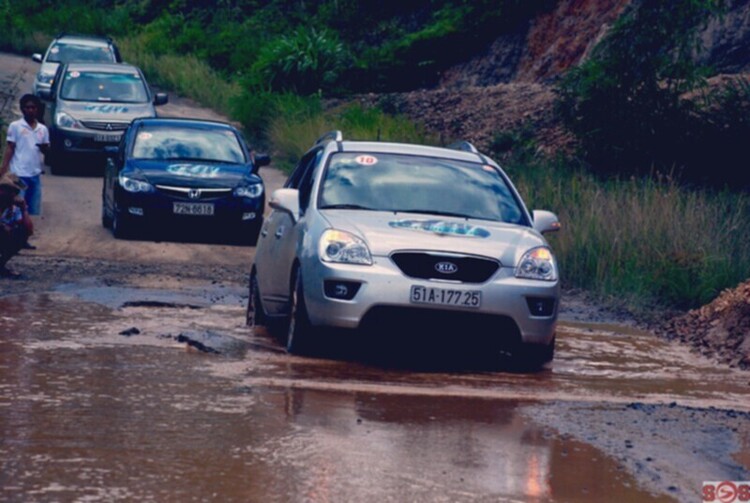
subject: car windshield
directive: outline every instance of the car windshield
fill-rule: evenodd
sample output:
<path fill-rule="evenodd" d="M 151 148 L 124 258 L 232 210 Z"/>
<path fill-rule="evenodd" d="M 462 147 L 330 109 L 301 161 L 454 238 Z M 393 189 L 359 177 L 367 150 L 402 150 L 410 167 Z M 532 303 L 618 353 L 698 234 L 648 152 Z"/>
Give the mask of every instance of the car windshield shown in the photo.
<path fill-rule="evenodd" d="M 149 101 L 149 96 L 143 81 L 138 73 L 110 73 L 94 71 L 68 71 L 65 75 L 61 86 L 60 95 L 63 99 L 77 101 L 89 101 L 131 103 L 145 103 Z"/>
<path fill-rule="evenodd" d="M 525 223 L 526 219 L 520 205 L 503 176 L 493 166 L 447 159 L 409 155 L 374 153 L 337 153 L 332 156 L 324 176 L 318 203 L 320 209 L 333 208 L 419 213 L 499 221 L 514 223 Z"/>
<path fill-rule="evenodd" d="M 94 62 L 115 62 L 115 56 L 109 46 L 104 45 L 100 46 L 66 43 L 56 43 L 56 44 L 50 48 L 46 61 L 50 62 L 63 63 L 75 61 Z"/>
<path fill-rule="evenodd" d="M 196 161 L 238 163 L 246 163 L 246 157 L 236 134 L 231 130 L 220 128 L 213 129 L 205 128 L 183 128 L 172 126 L 149 126 L 139 129 L 133 146 L 132 157 L 142 159 Z"/>

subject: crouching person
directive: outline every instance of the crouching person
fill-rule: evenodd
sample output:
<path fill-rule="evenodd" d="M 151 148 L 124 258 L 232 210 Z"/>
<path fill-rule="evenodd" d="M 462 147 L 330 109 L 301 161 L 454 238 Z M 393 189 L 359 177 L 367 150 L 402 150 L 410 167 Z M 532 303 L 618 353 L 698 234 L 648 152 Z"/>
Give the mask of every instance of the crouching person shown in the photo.
<path fill-rule="evenodd" d="M 24 200 L 18 196 L 24 187 L 22 181 L 10 174 L 6 174 L 0 178 L 0 278 L 18 278 L 20 274 L 7 268 L 7 262 L 22 249 L 28 238 L 33 232 L 33 225 Z"/>

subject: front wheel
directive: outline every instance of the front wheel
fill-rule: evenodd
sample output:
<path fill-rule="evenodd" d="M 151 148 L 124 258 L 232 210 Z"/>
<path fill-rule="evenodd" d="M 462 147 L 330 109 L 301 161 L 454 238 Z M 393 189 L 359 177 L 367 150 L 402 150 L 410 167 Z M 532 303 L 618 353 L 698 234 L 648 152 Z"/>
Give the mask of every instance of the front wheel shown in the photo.
<path fill-rule="evenodd" d="M 554 357 L 556 338 L 555 337 L 547 344 L 526 344 L 520 343 L 513 355 L 518 364 L 526 368 L 530 368 L 537 369 L 552 361 Z"/>
<path fill-rule="evenodd" d="M 262 306 L 257 276 L 254 272 L 250 276 L 248 303 L 246 315 L 246 326 L 253 328 L 257 326 L 265 326 L 268 321 Z"/>
<path fill-rule="evenodd" d="M 119 214 L 119 213 L 116 209 L 113 211 L 112 224 L 111 226 L 114 237 L 118 239 L 127 239 L 131 237 L 133 233 L 132 227 L 132 223 L 125 217 Z"/>
<path fill-rule="evenodd" d="M 303 354 L 310 351 L 311 338 L 313 337 L 313 327 L 310 322 L 306 306 L 301 273 L 297 270 L 290 295 L 286 335 L 286 348 L 289 353 L 298 354 Z"/>

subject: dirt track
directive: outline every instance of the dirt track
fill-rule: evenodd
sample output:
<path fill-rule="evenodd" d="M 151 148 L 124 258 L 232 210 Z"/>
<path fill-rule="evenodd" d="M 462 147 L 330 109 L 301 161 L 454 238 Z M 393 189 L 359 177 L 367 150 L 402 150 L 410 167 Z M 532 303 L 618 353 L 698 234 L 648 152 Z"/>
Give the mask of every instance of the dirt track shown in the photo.
<path fill-rule="evenodd" d="M 36 233 L 32 240 L 39 250 L 25 253 L 29 257 L 55 257 L 60 259 L 79 258 L 120 262 L 125 269 L 126 263 L 135 262 L 143 265 L 163 263 L 245 267 L 250 265 L 254 248 L 237 246 L 212 244 L 115 240 L 109 230 L 103 228 L 101 224 L 101 200 L 102 176 L 57 176 L 45 174 L 43 178 L 43 198 L 42 215 L 35 218 Z M 20 95 L 30 90 L 34 73 L 38 65 L 29 58 L 4 54 L 1 58 L 2 64 L 2 114 L 6 123 L 20 116 L 17 99 Z M 200 107 L 189 101 L 175 96 L 170 96 L 170 103 L 158 108 L 160 116 L 195 117 L 219 120 L 228 120 L 211 110 Z M 260 170 L 269 193 L 283 183 L 286 175 L 272 167 L 265 167 Z M 12 263 L 20 263 L 18 258 Z"/>

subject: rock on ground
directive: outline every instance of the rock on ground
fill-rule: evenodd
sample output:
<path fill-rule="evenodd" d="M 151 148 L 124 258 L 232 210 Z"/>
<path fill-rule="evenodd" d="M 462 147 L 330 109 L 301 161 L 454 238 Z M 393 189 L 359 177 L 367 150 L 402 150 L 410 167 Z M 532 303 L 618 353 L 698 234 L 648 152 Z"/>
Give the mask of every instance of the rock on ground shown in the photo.
<path fill-rule="evenodd" d="M 727 289 L 711 303 L 670 320 L 657 329 L 657 333 L 671 339 L 677 339 L 690 345 L 702 354 L 717 359 L 723 363 L 746 370 L 750 369 L 750 279 L 733 289 Z"/>

